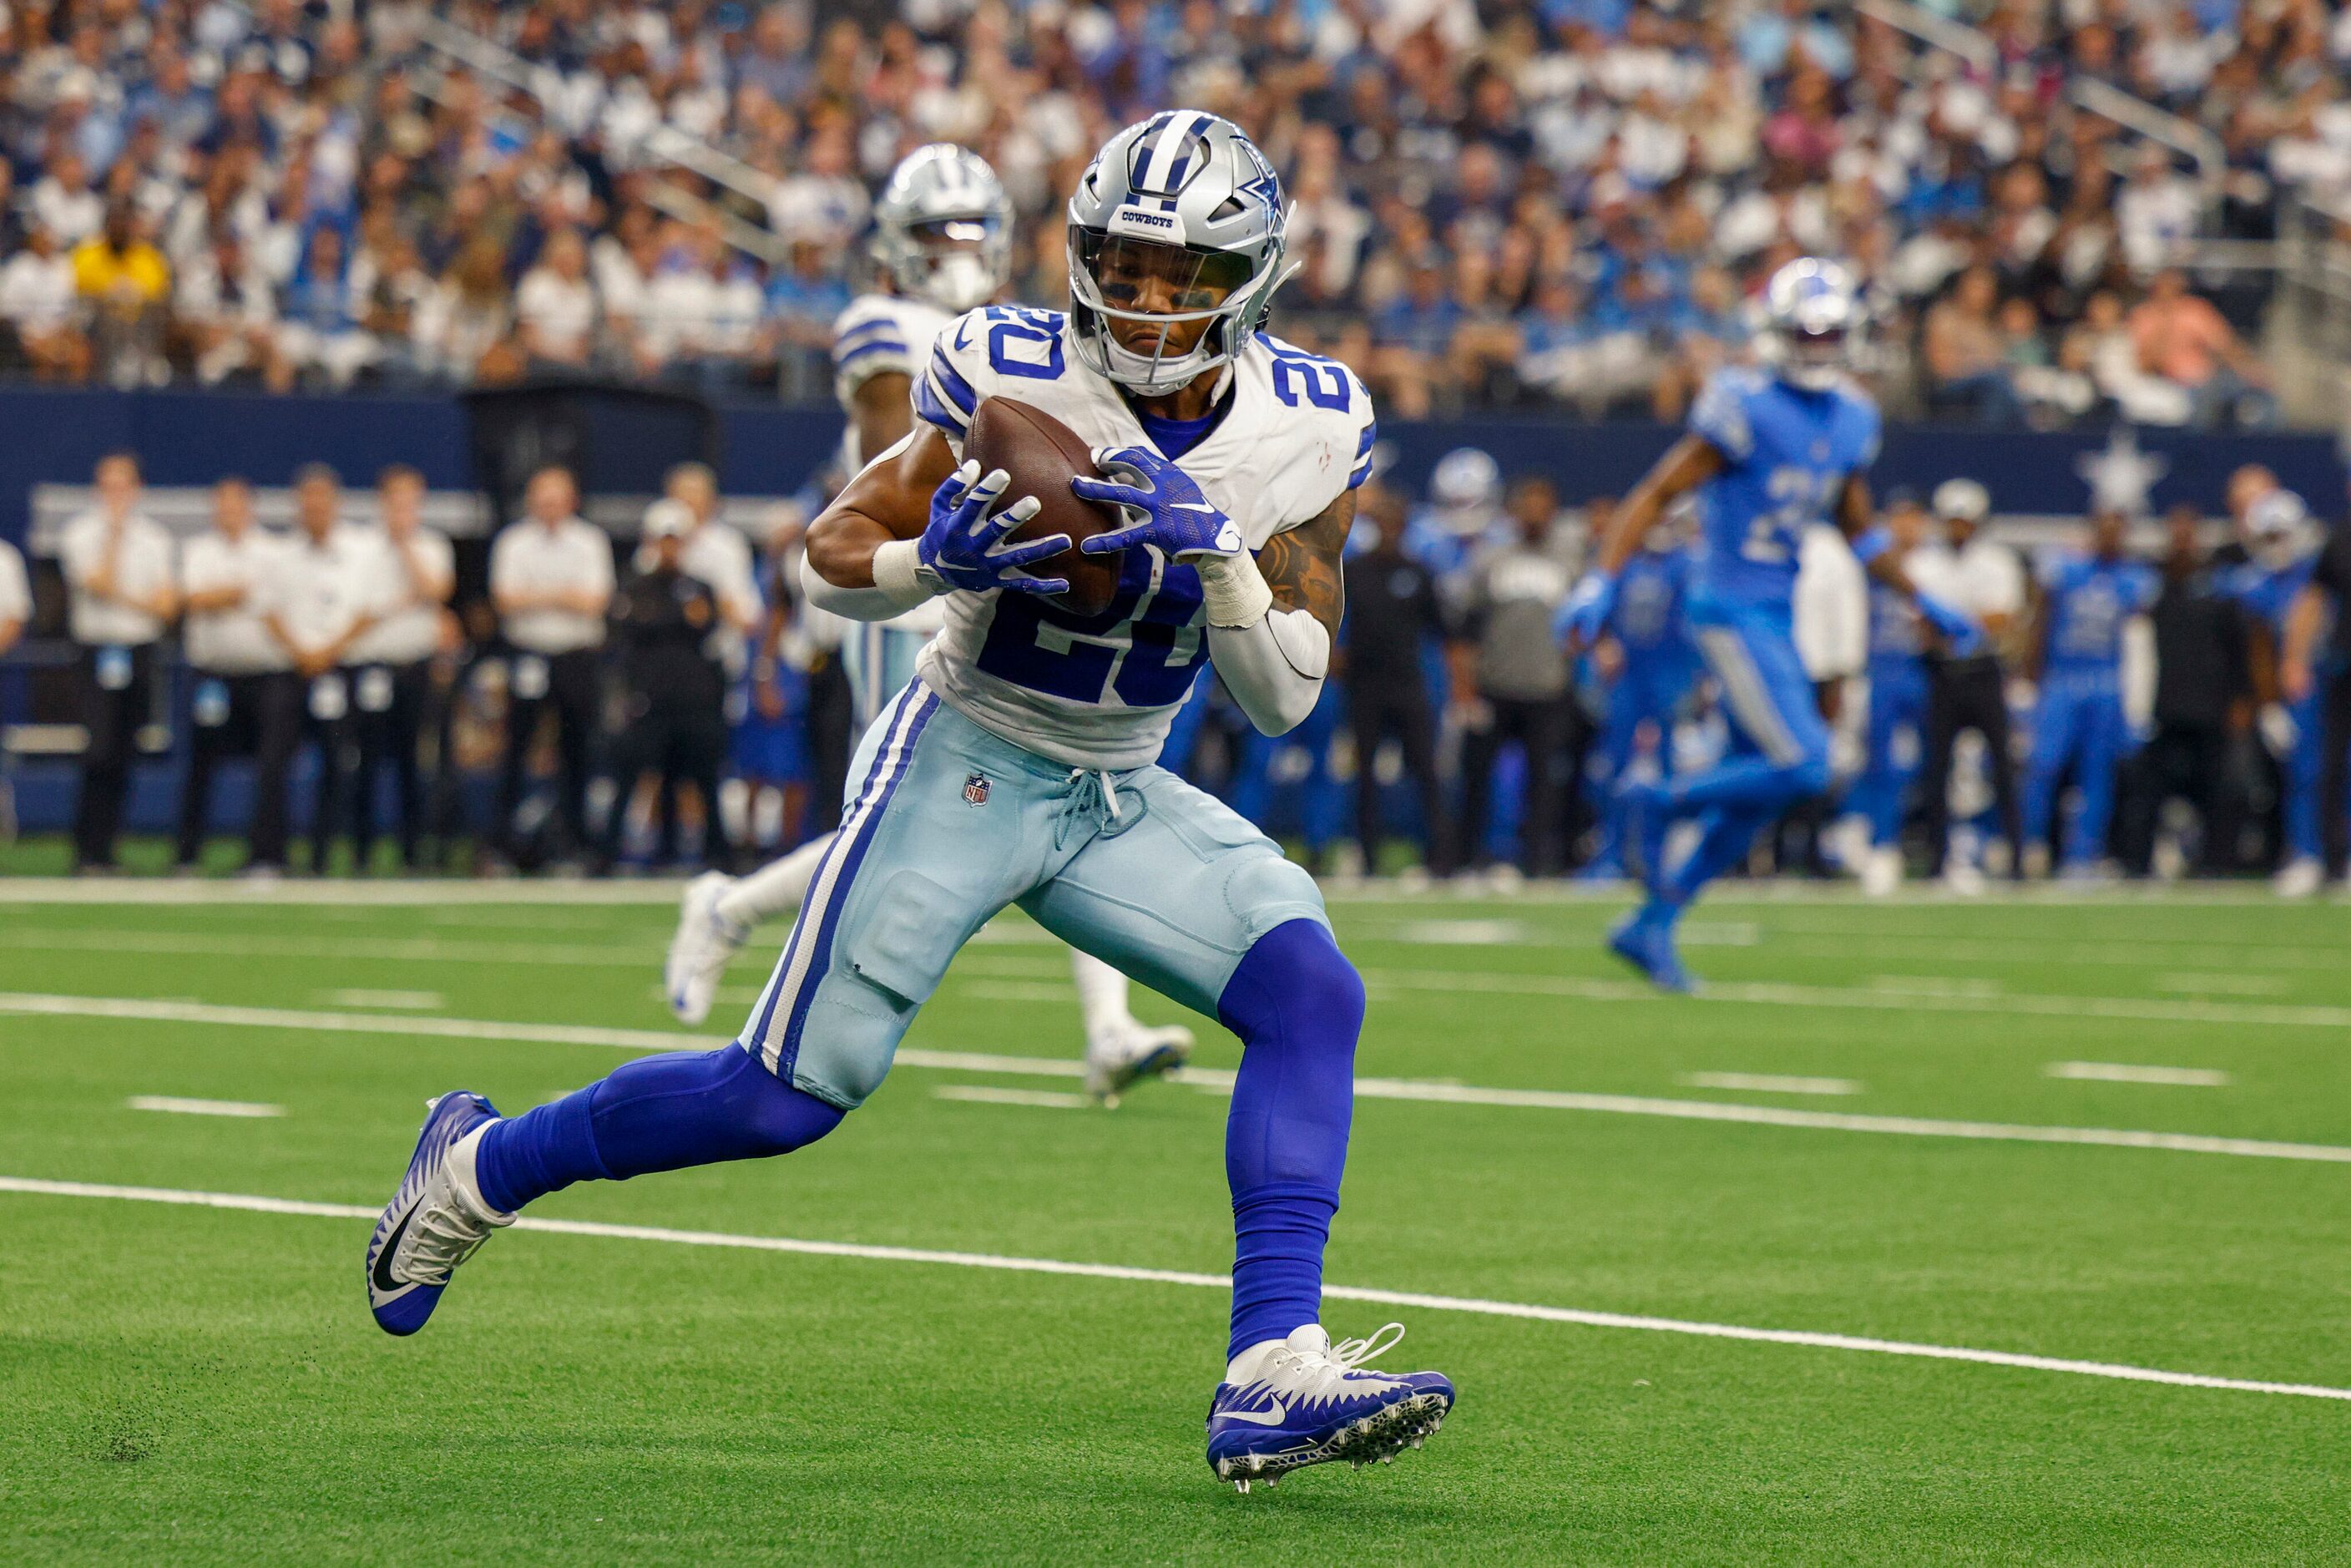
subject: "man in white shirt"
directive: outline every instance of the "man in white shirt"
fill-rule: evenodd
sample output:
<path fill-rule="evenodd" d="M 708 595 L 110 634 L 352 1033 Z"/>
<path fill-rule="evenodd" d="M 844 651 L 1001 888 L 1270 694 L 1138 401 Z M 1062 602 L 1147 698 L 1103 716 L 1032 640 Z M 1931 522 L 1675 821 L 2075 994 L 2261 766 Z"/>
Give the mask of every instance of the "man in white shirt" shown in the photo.
<path fill-rule="evenodd" d="M 286 540 L 256 526 L 251 486 L 239 476 L 214 485 L 212 529 L 186 544 L 181 559 L 184 652 L 192 669 L 187 770 L 182 792 L 176 862 L 183 871 L 197 865 L 209 818 L 214 770 L 222 756 L 249 752 L 256 759 L 256 792 L 249 830 L 248 871 L 259 876 L 284 872 L 287 848 L 287 779 L 301 731 L 299 686 L 291 675 L 291 659 L 266 623 L 287 549 Z"/>
<path fill-rule="evenodd" d="M 323 873 L 347 796 L 350 764 L 352 651 L 372 625 L 384 597 L 383 565 L 376 538 L 368 531 L 342 522 L 340 476 L 324 464 L 309 464 L 295 478 L 298 529 L 288 541 L 264 622 L 284 650 L 301 688 L 302 728 L 319 750 L 319 772 L 310 830 L 312 874 Z"/>
<path fill-rule="evenodd" d="M 0 656 L 5 656 L 17 644 L 31 619 L 33 607 L 27 574 L 23 557 L 14 545 L 0 539 Z"/>
<path fill-rule="evenodd" d="M 92 365 L 92 349 L 81 325 L 82 310 L 72 263 L 47 227 L 36 225 L 27 235 L 25 246 L 0 267 L 0 316 L 13 328 L 20 347 L 37 379 L 78 382 L 87 380 Z"/>
<path fill-rule="evenodd" d="M 2010 844 L 2012 873 L 2022 875 L 2022 823 L 2012 755 L 2005 677 L 1997 649 L 2025 607 L 2025 586 L 2022 564 L 2012 550 L 1986 538 L 1981 529 L 1991 504 L 1986 487 L 1972 479 L 1954 478 L 1937 487 L 1931 504 L 1949 543 L 1913 552 L 1908 570 L 1919 589 L 1968 615 L 1984 631 L 1982 650 L 1964 656 L 1931 659 L 1928 739 L 1921 776 L 1932 873 L 1945 872 L 1949 840 L 1949 802 L 1957 737 L 1970 728 L 1981 735 L 2003 831 Z M 1955 886 L 1972 889 L 1980 880 L 1973 867 L 1950 867 Z"/>
<path fill-rule="evenodd" d="M 713 590 L 727 624 L 739 635 L 747 637 L 759 622 L 762 608 L 749 542 L 741 532 L 719 520 L 720 497 L 716 476 L 709 466 L 696 461 L 674 465 L 665 476 L 665 497 L 681 503 L 692 513 L 692 525 L 683 538 L 682 570 L 701 580 Z"/>
<path fill-rule="evenodd" d="M 357 866 L 364 872 L 372 857 L 378 779 L 387 770 L 394 781 L 402 863 L 412 872 L 418 868 L 418 843 L 425 812 L 426 792 L 420 776 L 419 742 L 432 699 L 432 660 L 453 638 L 447 605 L 455 584 L 453 547 L 446 537 L 421 523 L 426 488 L 422 475 L 413 467 L 393 465 L 377 479 L 383 528 L 374 541 L 379 553 L 377 573 L 382 592 L 375 622 L 352 647 L 352 691 L 358 763 L 354 784 L 353 841 Z"/>
<path fill-rule="evenodd" d="M 58 552 L 69 595 L 69 632 L 82 650 L 81 716 L 87 733 L 74 833 L 77 873 L 112 870 L 138 728 L 150 714 L 158 643 L 177 607 L 172 545 L 167 531 L 137 510 L 141 486 L 137 459 L 127 452 L 101 457 L 94 475 L 98 504 L 66 525 Z"/>
<path fill-rule="evenodd" d="M 526 517 L 503 528 L 492 546 L 489 587 L 505 640 L 510 646 L 507 735 L 498 797 L 497 840 L 510 861 L 518 848 L 516 822 L 527 758 L 543 716 L 554 715 L 560 767 L 556 814 L 569 854 L 587 849 L 585 802 L 599 716 L 600 658 L 614 583 L 613 555 L 609 537 L 577 516 L 578 488 L 569 470 L 552 465 L 534 474 L 525 493 Z"/>
<path fill-rule="evenodd" d="M 577 230 L 562 229 L 549 236 L 538 264 L 523 277 L 516 294 L 516 314 L 523 347 L 533 361 L 573 370 L 586 369 L 594 348 L 598 312 L 597 292 L 588 275 L 588 252 Z"/>

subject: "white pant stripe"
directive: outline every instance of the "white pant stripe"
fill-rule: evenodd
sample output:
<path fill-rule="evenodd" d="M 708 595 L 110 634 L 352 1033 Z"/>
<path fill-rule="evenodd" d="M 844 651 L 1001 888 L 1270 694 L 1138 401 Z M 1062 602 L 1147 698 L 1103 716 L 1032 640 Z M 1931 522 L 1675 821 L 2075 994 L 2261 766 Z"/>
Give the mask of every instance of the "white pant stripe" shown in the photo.
<path fill-rule="evenodd" d="M 804 901 L 781 968 L 772 985 L 777 994 L 772 1006 L 761 1003 L 768 1025 L 759 1044 L 760 1058 L 771 1071 L 780 1070 L 780 1048 L 805 985 L 820 982 L 809 978 L 820 930 L 833 900 L 842 891 L 841 873 L 866 821 L 884 807 L 910 735 L 926 706 L 935 699 L 918 683 L 910 683 L 899 695 L 887 741 L 877 757 L 866 786 L 836 832 Z"/>
<path fill-rule="evenodd" d="M 1805 749 L 1790 730 L 1744 642 L 1733 629 L 1721 626 L 1699 626 L 1694 631 L 1707 663 L 1724 688 L 1725 701 L 1734 718 L 1776 766 L 1790 767 L 1804 760 Z"/>

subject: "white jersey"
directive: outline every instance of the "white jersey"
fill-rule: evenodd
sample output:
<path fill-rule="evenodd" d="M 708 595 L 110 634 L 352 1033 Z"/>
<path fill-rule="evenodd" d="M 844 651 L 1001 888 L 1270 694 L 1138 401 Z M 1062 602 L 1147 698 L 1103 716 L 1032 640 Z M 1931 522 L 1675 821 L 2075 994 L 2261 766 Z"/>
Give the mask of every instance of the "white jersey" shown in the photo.
<path fill-rule="evenodd" d="M 921 658 L 919 675 L 960 714 L 1009 741 L 1068 766 L 1123 770 L 1154 761 L 1207 652 L 1198 573 L 1146 546 L 1125 551 L 1120 592 L 1105 612 L 1089 618 L 1029 594 L 955 591 L 942 597 L 947 625 Z M 1348 369 L 1259 333 L 1232 362 L 1227 411 L 1218 424 L 1177 460 L 1207 497 L 1238 523 L 1250 549 L 1317 517 L 1367 476 L 1375 431 L 1370 395 Z M 913 392 L 918 416 L 942 431 L 957 455 L 977 403 L 999 392 L 1055 416 L 1091 447 L 1153 444 L 1119 388 L 1081 364 L 1061 312 L 991 306 L 959 318 L 940 337 Z"/>
<path fill-rule="evenodd" d="M 952 319 L 946 312 L 925 301 L 893 295 L 867 294 L 853 300 L 835 321 L 832 354 L 837 401 L 851 418 L 842 434 L 842 472 L 856 475 L 874 455 L 862 452 L 854 414 L 854 397 L 859 389 L 874 375 L 892 371 L 918 380 L 939 332 Z M 943 610 L 935 601 L 919 606 L 884 623 L 891 631 L 925 637 L 935 635 L 944 624 Z"/>

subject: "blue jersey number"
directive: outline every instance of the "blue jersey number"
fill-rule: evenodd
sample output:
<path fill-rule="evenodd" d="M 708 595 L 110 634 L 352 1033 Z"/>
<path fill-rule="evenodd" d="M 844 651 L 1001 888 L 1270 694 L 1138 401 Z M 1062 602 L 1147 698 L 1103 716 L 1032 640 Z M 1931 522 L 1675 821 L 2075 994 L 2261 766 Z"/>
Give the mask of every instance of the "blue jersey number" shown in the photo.
<path fill-rule="evenodd" d="M 1056 320 L 1047 312 L 1008 308 L 989 309 L 987 343 L 991 369 L 998 375 L 1044 380 L 1059 379 L 1065 370 L 1061 339 Z"/>
<path fill-rule="evenodd" d="M 1273 360 L 1271 376 L 1273 389 L 1279 400 L 1288 406 L 1300 406 L 1301 392 L 1306 402 L 1320 409 L 1343 412 L 1350 404 L 1349 375 L 1343 368 L 1330 361 L 1305 356 L 1292 357 L 1278 355 Z"/>
<path fill-rule="evenodd" d="M 1129 550 L 1120 593 L 1101 615 L 1084 617 L 1031 595 L 1001 595 L 976 664 L 980 670 L 1024 688 L 1079 703 L 1134 707 L 1167 706 L 1185 699 L 1206 650 L 1204 632 L 1195 623 L 1202 601 L 1195 569 L 1161 561 L 1148 549 Z"/>

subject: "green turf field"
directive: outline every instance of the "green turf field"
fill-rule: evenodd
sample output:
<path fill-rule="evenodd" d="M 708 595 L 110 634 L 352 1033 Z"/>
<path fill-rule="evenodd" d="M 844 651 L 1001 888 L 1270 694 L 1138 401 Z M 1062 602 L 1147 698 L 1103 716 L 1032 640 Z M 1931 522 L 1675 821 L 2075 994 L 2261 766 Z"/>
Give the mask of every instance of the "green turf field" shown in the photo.
<path fill-rule="evenodd" d="M 1953 904 L 1725 898 L 1693 918 L 1708 1000 L 1652 1000 L 1596 953 L 1608 902 L 1343 902 L 1335 921 L 1374 998 L 1332 1285 L 1449 1298 L 1458 1305 L 1328 1302 L 1335 1334 L 1408 1323 L 1398 1362 L 1447 1370 L 1462 1396 L 1442 1434 L 1388 1469 L 1319 1469 L 1241 1498 L 1201 1463 L 1201 1417 L 1220 1367 L 1226 1301 L 1207 1284 L 1013 1270 L 1032 1259 L 1215 1276 L 1230 1261 L 1219 1135 L 1236 1043 L 1205 1021 L 1196 1080 L 1140 1090 L 1114 1114 L 1074 1106 L 1076 1030 L 1061 951 L 1015 918 L 966 952 L 870 1107 L 802 1155 L 562 1193 L 533 1218 L 977 1256 L 983 1266 L 517 1229 L 469 1263 L 423 1336 L 392 1342 L 368 1321 L 360 1255 L 431 1092 L 465 1085 L 519 1110 L 674 1037 L 654 983 L 671 912 L 654 902 L 486 903 L 480 888 L 407 904 L 25 902 L 0 887 L 0 1562 L 2345 1562 L 2351 1542 L 2351 910 L 2258 899 Z M 2308 1387 L 2264 1392 L 1688 1332 L 1700 1324 L 1805 1333 Z M 142 1201 L 118 1187 L 294 1200 L 295 1213 Z M 131 1108 L 133 1097 L 245 1103 L 283 1113 L 238 1116 Z M 747 1007 L 772 946 L 732 975 L 722 1021 Z M 1664 1320 L 1637 1328 L 1513 1313 L 1528 1306 Z M 208 897 L 188 884 L 114 884 L 67 895 Z"/>

